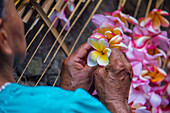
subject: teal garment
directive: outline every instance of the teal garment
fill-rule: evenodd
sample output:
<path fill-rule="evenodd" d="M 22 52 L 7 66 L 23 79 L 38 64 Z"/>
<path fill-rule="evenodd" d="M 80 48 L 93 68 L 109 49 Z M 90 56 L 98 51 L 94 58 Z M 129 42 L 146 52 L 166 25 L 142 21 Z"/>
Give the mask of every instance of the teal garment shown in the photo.
<path fill-rule="evenodd" d="M 90 95 L 84 90 L 79 88 L 75 91 L 70 91 L 64 90 L 58 87 L 40 86 L 36 87 L 24 86 L 14 83 L 11 84 L 7 86 L 1 91 L 0 92 L 0 113 L 109 113 L 109 112 L 102 103 Z"/>

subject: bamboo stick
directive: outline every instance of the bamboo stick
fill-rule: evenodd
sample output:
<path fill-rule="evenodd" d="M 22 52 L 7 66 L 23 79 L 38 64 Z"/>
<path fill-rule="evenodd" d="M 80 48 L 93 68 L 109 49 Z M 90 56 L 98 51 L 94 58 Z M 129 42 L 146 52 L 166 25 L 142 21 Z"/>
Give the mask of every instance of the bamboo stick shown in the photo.
<path fill-rule="evenodd" d="M 24 23 L 27 23 L 31 16 L 34 10 L 34 8 L 32 6 L 31 8 L 23 18 L 24 19 L 22 19 Z"/>
<path fill-rule="evenodd" d="M 157 0 L 156 3 L 156 8 L 158 9 L 164 1 L 165 0 Z"/>
<path fill-rule="evenodd" d="M 66 27 L 67 26 L 69 22 L 72 18 L 79 7 L 82 2 L 82 0 L 79 0 L 79 1 L 74 10 L 71 14 L 69 18 L 68 19 L 68 20 L 60 32 L 57 38 L 50 49 L 50 50 L 47 55 L 44 61 L 44 63 L 45 63 L 48 57 L 55 46 L 59 37 L 60 37 Z"/>
<path fill-rule="evenodd" d="M 55 52 L 55 56 L 51 59 L 55 59 L 54 58 L 58 52 L 58 51 L 63 43 L 67 36 L 71 30 L 72 28 L 75 24 L 81 15 L 84 11 L 88 4 L 89 4 L 90 0 L 88 0 L 78 15 L 72 24 L 67 32 L 62 40 L 62 41 Z M 50 60 L 50 61 L 46 68 L 43 72 L 41 76 L 37 82 L 35 86 L 37 86 L 40 81 L 44 75 L 51 64 L 53 60 Z M 78 3 L 76 7 L 78 7 L 73 10 L 76 11 L 80 4 Z M 82 1 L 83 0 L 78 1 L 81 3 Z M 73 12 L 72 14 L 74 14 Z"/>
<path fill-rule="evenodd" d="M 54 82 L 53 84 L 53 88 L 55 86 L 60 76 L 61 72 L 61 70 L 58 75 L 57 76 L 57 77 Z"/>
<path fill-rule="evenodd" d="M 30 2 L 26 1 L 23 1 L 19 7 L 17 8 L 17 12 L 18 12 L 25 6 Z"/>
<path fill-rule="evenodd" d="M 137 16 L 137 14 L 139 10 L 139 8 L 141 4 L 141 0 L 138 0 L 137 5 L 135 10 L 134 17 L 135 19 Z M 133 27 L 133 24 L 131 24 L 130 29 L 134 28 Z"/>
<path fill-rule="evenodd" d="M 51 6 L 54 1 L 55 0 L 45 0 L 45 1 L 42 6 L 42 8 L 46 14 L 47 14 Z M 34 10 L 34 7 L 32 7 L 24 17 L 23 20 L 23 22 L 27 23 L 29 19 L 30 19 L 32 14 Z"/>
<path fill-rule="evenodd" d="M 27 5 L 29 2 L 29 0 L 24 0 L 24 2 L 23 0 L 21 4 L 17 9 L 17 11 L 20 16 L 21 18 L 25 10 Z M 21 1 L 19 0 L 16 2 L 16 5 Z"/>
<path fill-rule="evenodd" d="M 59 12 L 64 3 L 64 0 L 62 0 L 59 2 L 58 3 L 57 7 L 55 7 L 55 10 Z"/>
<path fill-rule="evenodd" d="M 23 18 L 23 22 L 26 23 L 28 22 L 31 17 L 32 13 L 33 14 L 34 9 L 33 5 L 31 8 Z M 42 1 L 40 0 L 36 3 L 40 3 Z M 45 3 L 42 4 L 44 5 L 46 2 L 47 1 L 49 0 L 46 0 Z M 52 1 L 54 0 L 50 0 Z M 41 7 L 43 8 L 43 6 Z M 51 5 L 50 4 L 50 6 L 51 6 Z"/>
<path fill-rule="evenodd" d="M 20 1 L 21 0 L 14 0 L 15 6 L 17 6 Z"/>
<path fill-rule="evenodd" d="M 43 26 L 41 26 L 38 31 L 33 38 L 27 47 L 26 50 L 27 51 L 30 47 L 34 41 L 35 39 L 38 35 L 41 30 L 42 30 Z"/>
<path fill-rule="evenodd" d="M 45 36 L 44 36 L 37 47 L 30 59 L 27 64 L 22 73 L 17 82 L 18 84 L 24 74 L 30 63 L 38 50 L 45 38 Z M 49 27 L 51 24 L 50 22 L 52 21 L 48 20 L 46 21 L 48 22 L 46 22 Z M 55 31 L 56 35 L 55 33 L 55 36 L 58 35 L 58 32 Z M 36 1 L 32 0 L 32 2 L 34 2 Z M 42 12 L 43 11 L 41 11 L 40 16 Z M 68 3 L 68 2 L 67 1 L 67 3 Z M 36 4 L 37 3 L 35 3 L 35 4 Z M 35 7 L 36 7 L 36 6 L 35 5 Z M 39 10 L 38 9 L 38 11 L 39 11 Z M 53 23 L 54 25 L 54 22 Z M 51 27 L 52 27 L 53 26 L 51 26 Z M 51 29 L 51 28 L 50 27 L 50 29 Z M 60 40 L 61 40 L 61 39 L 60 38 Z M 63 45 L 64 45 L 64 44 L 63 43 Z M 69 50 L 68 49 L 68 51 L 69 51 Z"/>
<path fill-rule="evenodd" d="M 126 2 L 126 0 L 121 0 L 119 1 L 118 10 L 121 10 L 124 6 Z"/>
<path fill-rule="evenodd" d="M 82 34 L 89 23 L 92 17 L 95 13 L 102 2 L 102 0 L 99 0 L 99 1 L 96 6 L 92 13 L 91 14 L 89 18 L 82 29 L 77 38 L 73 46 L 72 45 L 72 49 L 70 51 L 69 56 L 70 56 L 74 49 Z M 60 72 L 57 77 L 53 85 L 54 87 L 56 83 L 57 82 L 61 72 Z M 55 58 L 50 59 L 52 60 Z M 51 60 L 50 62 L 52 62 Z M 55 54 L 54 53 L 54 55 L 55 55 Z"/>
<path fill-rule="evenodd" d="M 29 29 L 25 35 L 25 38 L 28 34 L 33 28 L 39 20 L 39 17 L 37 17 L 34 21 Z M 59 7 L 59 3 L 64 0 L 59 0 L 52 9 L 48 16 L 49 18 L 54 11 L 56 7 Z M 41 25 L 44 27 L 44 24 Z M 39 31 L 39 30 L 38 29 L 38 31 Z M 41 30 L 40 29 L 40 31 L 41 31 Z"/>
<path fill-rule="evenodd" d="M 152 2 L 152 0 L 149 0 L 149 1 L 145 15 L 146 18 L 148 14 L 149 13 Z"/>
<path fill-rule="evenodd" d="M 139 8 L 141 4 L 141 0 L 138 0 L 136 10 L 135 8 L 134 18 L 138 17 L 137 16 L 137 14 L 139 10 Z"/>
<path fill-rule="evenodd" d="M 26 6 L 24 6 L 20 11 L 19 9 L 18 14 L 21 18 L 26 8 Z"/>
<path fill-rule="evenodd" d="M 86 4 L 84 6 L 81 10 L 80 12 L 72 24 L 67 32 L 62 40 L 62 41 L 55 52 L 57 54 L 59 49 L 60 49 L 61 46 L 64 41 L 68 35 L 71 30 L 74 26 L 77 21 L 84 11 L 91 0 L 87 0 Z M 41 76 L 37 82 L 35 86 L 37 86 L 40 81 L 44 75 L 51 64 L 53 60 L 51 60 L 49 64 L 48 64 L 46 68 L 43 72 Z M 56 56 L 56 55 L 55 54 L 55 56 Z M 53 59 L 54 59 L 54 58 L 53 57 Z"/>
<path fill-rule="evenodd" d="M 47 0 L 43 3 L 42 8 L 46 14 L 47 14 L 51 6 L 54 1 L 55 0 Z"/>
<path fill-rule="evenodd" d="M 40 15 L 43 20 L 45 23 L 49 28 L 47 32 L 49 32 L 51 29 L 51 31 L 55 38 L 57 38 L 58 37 L 58 42 L 60 43 L 61 42 L 61 38 L 59 37 L 58 36 L 58 32 L 57 31 L 53 25 L 56 23 L 54 21 L 53 24 L 51 22 L 44 12 L 41 8 L 39 4 L 38 4 L 33 0 L 31 0 L 31 2 L 35 7 L 35 8 Z M 67 56 L 69 52 L 69 51 L 65 43 L 63 43 L 62 48 L 64 51 Z"/>

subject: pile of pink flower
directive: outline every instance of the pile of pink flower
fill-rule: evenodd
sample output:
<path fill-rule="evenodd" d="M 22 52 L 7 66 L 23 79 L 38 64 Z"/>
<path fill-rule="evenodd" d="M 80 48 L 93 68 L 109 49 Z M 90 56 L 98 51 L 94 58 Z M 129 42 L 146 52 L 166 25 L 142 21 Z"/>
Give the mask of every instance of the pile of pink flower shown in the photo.
<path fill-rule="evenodd" d="M 167 37 L 167 32 L 160 29 L 160 27 L 168 27 L 170 22 L 162 16 L 169 16 L 168 12 L 157 9 L 153 9 L 145 18 L 135 19 L 134 17 L 125 14 L 120 11 L 115 11 L 112 13 L 97 14 L 93 16 L 92 21 L 97 28 L 93 32 L 93 34 L 89 37 L 88 42 L 94 49 L 89 54 L 87 60 L 88 65 L 92 67 L 98 65 L 102 66 L 106 66 L 109 62 L 109 57 L 111 53 L 111 48 L 116 48 L 123 52 L 126 56 L 132 66 L 133 70 L 133 76 L 132 83 L 130 89 L 128 102 L 133 112 L 140 113 L 157 113 L 168 112 L 170 103 L 169 104 L 170 94 L 170 78 L 164 70 L 169 70 L 166 61 L 168 61 L 168 50 L 170 45 L 170 41 Z M 134 24 L 133 30 L 129 29 L 130 24 Z"/>

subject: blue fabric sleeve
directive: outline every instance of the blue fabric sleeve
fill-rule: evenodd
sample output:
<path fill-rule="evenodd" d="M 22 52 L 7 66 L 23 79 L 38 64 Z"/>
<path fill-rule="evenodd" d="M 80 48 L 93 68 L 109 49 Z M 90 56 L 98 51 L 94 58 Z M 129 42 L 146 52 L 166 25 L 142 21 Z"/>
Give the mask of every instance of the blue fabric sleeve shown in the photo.
<path fill-rule="evenodd" d="M 75 91 L 67 91 L 60 88 L 55 87 L 39 86 L 37 87 L 23 86 L 16 84 L 12 84 L 8 86 L 5 89 L 0 92 L 0 113 L 109 113 L 109 112 L 102 103 L 90 95 L 84 90 L 82 89 L 78 89 Z"/>
<path fill-rule="evenodd" d="M 90 95 L 85 91 L 82 89 L 77 89 L 75 92 L 75 93 L 71 100 L 72 105 L 69 107 L 69 111 L 73 111 L 71 112 L 69 113 L 109 113 L 109 112 L 102 103 L 95 98 Z"/>

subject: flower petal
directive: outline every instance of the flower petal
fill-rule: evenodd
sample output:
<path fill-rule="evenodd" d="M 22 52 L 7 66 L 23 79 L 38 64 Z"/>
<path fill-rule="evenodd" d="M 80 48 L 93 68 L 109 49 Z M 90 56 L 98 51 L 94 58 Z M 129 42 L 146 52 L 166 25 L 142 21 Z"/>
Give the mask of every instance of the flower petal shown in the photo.
<path fill-rule="evenodd" d="M 159 32 L 154 29 L 153 26 L 150 26 L 146 29 L 148 29 L 148 31 L 154 34 L 156 33 L 159 34 Z"/>
<path fill-rule="evenodd" d="M 161 25 L 161 23 L 158 16 L 156 15 L 155 15 L 152 21 L 152 26 L 153 24 L 154 29 L 157 29 L 155 30 L 159 29 L 160 25 Z"/>
<path fill-rule="evenodd" d="M 134 75 L 138 75 L 139 76 L 141 74 L 142 70 L 142 63 L 141 62 L 137 62 L 137 64 L 133 66 L 132 65 L 133 73 Z"/>
<path fill-rule="evenodd" d="M 156 67 L 159 72 L 161 73 L 165 76 L 168 74 L 162 69 L 158 67 Z"/>
<path fill-rule="evenodd" d="M 151 77 L 151 81 L 154 82 L 160 82 L 164 80 L 166 75 L 167 75 L 165 71 L 160 68 L 154 66 L 154 71 L 149 73 L 149 74 L 147 75 Z"/>
<path fill-rule="evenodd" d="M 122 52 L 126 52 L 128 49 L 128 48 L 124 43 L 120 42 L 120 44 L 114 44 L 109 47 L 112 48 L 116 48 Z"/>
<path fill-rule="evenodd" d="M 74 11 L 75 7 L 74 3 L 70 2 L 69 1 L 67 7 L 69 11 L 69 15 L 70 14 Z"/>
<path fill-rule="evenodd" d="M 167 92 L 170 97 L 170 83 L 169 83 L 167 88 Z"/>
<path fill-rule="evenodd" d="M 107 48 L 102 52 L 107 55 L 108 59 L 110 57 L 111 53 L 111 49 L 109 48 Z"/>
<path fill-rule="evenodd" d="M 140 103 L 140 104 L 144 105 L 146 103 L 146 99 L 143 92 L 140 91 L 137 96 L 138 97 L 134 100 L 134 104 Z"/>
<path fill-rule="evenodd" d="M 159 14 L 159 18 L 162 26 L 164 27 L 168 27 L 169 25 L 169 21 L 160 15 Z"/>
<path fill-rule="evenodd" d="M 109 60 L 107 56 L 107 54 L 100 54 L 97 58 L 97 63 L 101 66 L 105 66 L 109 64 Z"/>
<path fill-rule="evenodd" d="M 119 44 L 121 42 L 122 38 L 120 35 L 118 35 L 114 36 L 109 42 L 109 45 L 112 46 L 114 44 Z"/>
<path fill-rule="evenodd" d="M 123 38 L 121 42 L 128 46 L 131 40 L 131 37 L 128 36 L 123 34 L 122 38 L 123 36 Z"/>
<path fill-rule="evenodd" d="M 107 38 L 107 39 L 111 39 L 114 35 L 111 31 L 107 31 L 106 30 L 105 35 Z"/>
<path fill-rule="evenodd" d="M 113 31 L 114 34 L 117 35 L 122 35 L 123 33 L 122 29 L 120 28 L 115 28 Z"/>
<path fill-rule="evenodd" d="M 110 22 L 111 24 L 111 21 L 105 16 L 101 14 L 97 14 L 93 16 L 92 19 L 93 24 L 97 27 L 98 27 L 104 22 Z"/>
<path fill-rule="evenodd" d="M 153 108 L 154 106 L 155 108 L 159 106 L 161 103 L 161 97 L 157 94 L 153 92 L 151 95 L 150 102 Z"/>
<path fill-rule="evenodd" d="M 59 19 L 63 19 L 67 17 L 66 16 L 64 12 L 65 11 L 62 11 L 59 16 Z"/>
<path fill-rule="evenodd" d="M 106 39 L 101 39 L 97 42 L 99 43 L 100 51 L 104 51 L 104 49 L 109 47 L 109 44 Z"/>
<path fill-rule="evenodd" d="M 115 10 L 117 11 L 112 12 L 111 16 L 117 15 L 121 12 L 119 10 Z"/>
<path fill-rule="evenodd" d="M 98 42 L 99 39 L 92 37 L 91 36 L 88 40 L 88 42 L 92 47 L 98 51 L 100 51 L 100 48 Z"/>
<path fill-rule="evenodd" d="M 138 25 L 138 21 L 134 18 L 135 17 L 129 16 L 127 19 L 128 22 L 134 24 L 134 25 Z"/>
<path fill-rule="evenodd" d="M 91 51 L 88 56 L 87 61 L 88 66 L 93 67 L 97 65 L 97 58 L 100 54 L 100 52 L 93 50 L 95 51 Z"/>
<path fill-rule="evenodd" d="M 99 39 L 104 38 L 105 39 L 106 38 L 103 34 L 97 33 L 95 33 L 90 36 L 91 37 L 98 38 Z"/>
<path fill-rule="evenodd" d="M 132 31 L 133 34 L 132 34 L 134 38 L 136 34 L 137 35 L 143 35 L 141 28 L 139 26 L 135 26 L 133 29 L 133 33 Z"/>
<path fill-rule="evenodd" d="M 167 59 L 167 55 L 166 54 L 163 50 L 159 49 L 157 49 L 159 53 L 161 53 L 164 58 Z"/>
<path fill-rule="evenodd" d="M 136 46 L 139 47 L 143 47 L 148 39 L 150 39 L 150 36 L 143 36 L 141 37 L 134 42 L 136 42 Z"/>
<path fill-rule="evenodd" d="M 115 26 L 111 23 L 107 22 L 103 22 L 100 26 L 100 27 L 95 30 L 94 29 L 94 33 L 100 33 L 104 35 L 106 31 L 112 31 L 114 27 Z"/>
<path fill-rule="evenodd" d="M 106 22 L 104 22 L 100 27 L 101 30 L 106 31 L 112 31 L 114 27 L 114 25 L 110 23 Z"/>
<path fill-rule="evenodd" d="M 169 13 L 166 11 L 160 11 L 160 14 L 164 16 L 169 16 Z"/>
<path fill-rule="evenodd" d="M 149 110 L 137 108 L 135 112 L 136 113 L 150 113 L 150 111 Z"/>
<path fill-rule="evenodd" d="M 136 104 L 132 104 L 131 107 L 132 109 L 136 109 L 140 107 L 142 107 L 142 105 L 138 103 Z"/>
<path fill-rule="evenodd" d="M 129 104 L 135 100 L 137 98 L 138 94 L 132 86 L 133 85 L 131 85 L 129 93 L 128 101 L 128 105 Z"/>
<path fill-rule="evenodd" d="M 166 98 L 162 98 L 161 103 L 161 105 L 165 107 L 166 106 L 169 104 L 169 100 Z"/>
<path fill-rule="evenodd" d="M 97 95 L 97 91 L 95 89 L 92 94 L 93 96 L 96 95 Z"/>

